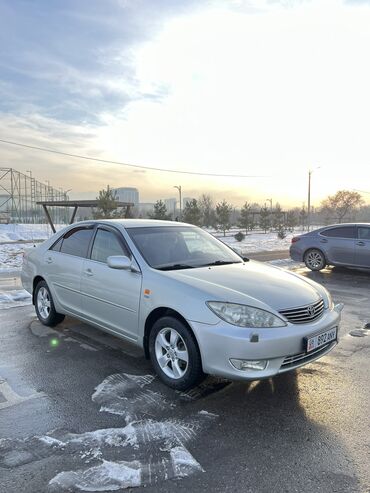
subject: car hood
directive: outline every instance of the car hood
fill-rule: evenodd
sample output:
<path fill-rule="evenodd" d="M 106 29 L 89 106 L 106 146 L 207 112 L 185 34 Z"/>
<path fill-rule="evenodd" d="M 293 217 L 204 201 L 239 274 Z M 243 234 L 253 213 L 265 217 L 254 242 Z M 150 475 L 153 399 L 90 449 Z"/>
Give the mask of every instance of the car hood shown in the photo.
<path fill-rule="evenodd" d="M 268 266 L 256 261 L 250 261 L 245 263 L 189 269 L 168 272 L 172 278 L 208 292 L 216 300 L 240 303 L 251 303 L 251 298 L 271 307 L 277 311 L 310 304 L 318 301 L 321 297 L 319 291 L 302 277 L 276 267 Z"/>

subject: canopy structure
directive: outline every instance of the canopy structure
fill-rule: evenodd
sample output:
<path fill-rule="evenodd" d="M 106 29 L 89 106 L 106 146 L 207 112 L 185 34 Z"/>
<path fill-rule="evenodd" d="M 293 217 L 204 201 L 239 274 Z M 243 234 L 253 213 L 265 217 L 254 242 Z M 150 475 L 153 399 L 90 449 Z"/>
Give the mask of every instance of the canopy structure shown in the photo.
<path fill-rule="evenodd" d="M 71 224 L 74 222 L 78 208 L 82 207 L 89 208 L 99 207 L 99 200 L 65 200 L 63 201 L 43 201 L 37 202 L 37 205 L 41 205 L 43 208 L 48 221 L 54 233 L 56 232 L 56 230 L 48 209 L 48 207 L 72 207 L 74 208 L 69 224 Z M 125 209 L 125 218 L 129 217 L 130 208 L 134 206 L 134 203 L 116 201 L 117 208 L 121 208 Z"/>

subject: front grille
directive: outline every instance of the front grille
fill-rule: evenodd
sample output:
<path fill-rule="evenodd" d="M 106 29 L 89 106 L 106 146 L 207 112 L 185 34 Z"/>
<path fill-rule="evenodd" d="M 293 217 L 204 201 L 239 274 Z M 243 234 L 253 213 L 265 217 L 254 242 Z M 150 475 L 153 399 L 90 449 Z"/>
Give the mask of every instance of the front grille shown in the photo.
<path fill-rule="evenodd" d="M 322 299 L 312 304 L 301 307 L 283 310 L 278 312 L 285 317 L 288 321 L 294 324 L 302 324 L 311 322 L 317 319 L 322 316 L 324 309 L 324 303 Z"/>
<path fill-rule="evenodd" d="M 329 352 L 337 343 L 337 341 L 331 341 L 325 345 L 309 353 L 308 354 L 304 352 L 289 356 L 285 358 L 279 370 L 282 371 L 308 363 L 308 362 L 317 358 L 323 353 Z"/>

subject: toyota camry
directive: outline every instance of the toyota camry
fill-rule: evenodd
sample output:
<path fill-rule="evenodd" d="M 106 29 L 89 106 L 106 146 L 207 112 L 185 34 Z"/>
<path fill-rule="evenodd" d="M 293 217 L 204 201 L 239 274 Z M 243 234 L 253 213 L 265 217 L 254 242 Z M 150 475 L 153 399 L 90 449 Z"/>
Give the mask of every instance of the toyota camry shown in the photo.
<path fill-rule="evenodd" d="M 241 257 L 223 243 L 200 228 L 185 223 L 148 220 L 123 219 L 88 221 L 73 224 L 63 229 L 25 256 L 22 273 L 23 287 L 32 294 L 37 316 L 44 325 L 53 326 L 62 321 L 65 315 L 69 315 L 140 346 L 163 382 L 175 389 L 183 390 L 198 384 L 206 373 L 233 379 L 251 380 L 266 378 L 300 367 L 325 355 L 337 344 L 341 305 L 334 305 L 330 294 L 322 285 L 289 271 Z"/>

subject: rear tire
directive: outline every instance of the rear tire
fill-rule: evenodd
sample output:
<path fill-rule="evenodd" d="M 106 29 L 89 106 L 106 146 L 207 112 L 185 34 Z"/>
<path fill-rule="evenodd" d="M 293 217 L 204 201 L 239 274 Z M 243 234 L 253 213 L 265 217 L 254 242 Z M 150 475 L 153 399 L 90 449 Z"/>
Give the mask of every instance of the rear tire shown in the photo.
<path fill-rule="evenodd" d="M 324 254 L 318 249 L 311 249 L 306 252 L 304 256 L 304 260 L 306 267 L 313 271 L 319 271 L 326 267 L 326 260 Z"/>
<path fill-rule="evenodd" d="M 54 326 L 62 322 L 65 317 L 65 315 L 57 313 L 55 309 L 54 303 L 51 295 L 49 287 L 45 281 L 40 281 L 37 285 L 34 293 L 35 309 L 37 316 L 39 320 L 43 325 L 50 326 Z"/>
<path fill-rule="evenodd" d="M 152 364 L 158 376 L 165 384 L 174 389 L 179 390 L 185 390 L 195 386 L 205 378 L 202 368 L 201 356 L 194 336 L 189 328 L 183 323 L 173 317 L 165 316 L 156 321 L 151 330 L 149 337 L 149 353 Z"/>

